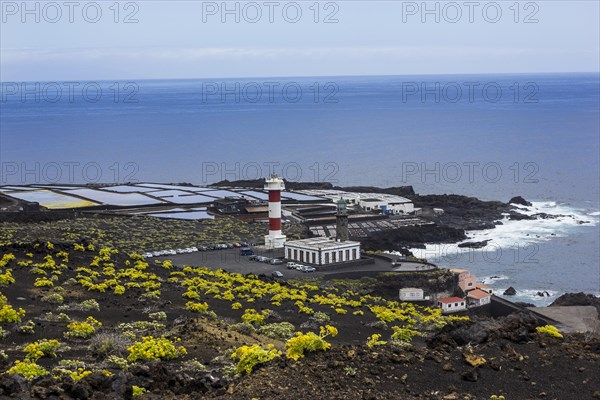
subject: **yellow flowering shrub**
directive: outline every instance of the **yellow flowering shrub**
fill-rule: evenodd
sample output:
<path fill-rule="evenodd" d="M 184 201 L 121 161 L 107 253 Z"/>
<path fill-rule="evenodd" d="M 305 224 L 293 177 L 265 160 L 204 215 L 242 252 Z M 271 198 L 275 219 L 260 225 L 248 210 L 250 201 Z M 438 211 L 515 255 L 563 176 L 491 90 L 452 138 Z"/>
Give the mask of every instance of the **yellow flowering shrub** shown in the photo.
<path fill-rule="evenodd" d="M 3 303 L 2 298 L 3 296 L 0 295 L 0 322 L 7 322 L 11 323 L 16 322 L 21 322 L 21 318 L 25 316 L 25 311 L 20 307 L 17 311 L 10 305 Z"/>
<path fill-rule="evenodd" d="M 43 277 L 39 277 L 41 278 L 36 278 L 34 284 L 35 287 L 53 287 L 54 285 L 54 283 L 50 279 Z"/>
<path fill-rule="evenodd" d="M 370 348 L 375 346 L 379 346 L 387 344 L 387 342 L 386 341 L 382 341 L 380 340 L 381 336 L 381 334 L 372 334 L 367 340 L 367 346 Z"/>
<path fill-rule="evenodd" d="M 121 285 L 116 285 L 114 289 L 114 294 L 119 295 L 121 295 L 125 293 L 125 287 Z"/>
<path fill-rule="evenodd" d="M 536 332 L 546 334 L 552 337 L 560 339 L 563 339 L 563 336 L 555 326 L 551 325 L 546 325 L 544 326 L 538 327 L 536 328 Z"/>
<path fill-rule="evenodd" d="M 34 361 L 22 361 L 16 360 L 14 366 L 6 371 L 7 374 L 17 374 L 21 375 L 27 379 L 32 380 L 38 377 L 48 375 L 49 373 L 47 370 L 40 366 Z"/>
<path fill-rule="evenodd" d="M 180 346 L 176 347 L 174 343 L 165 337 L 156 338 L 151 336 L 142 337 L 142 342 L 136 342 L 128 348 L 129 355 L 127 360 L 131 362 L 139 360 L 167 360 L 177 358 L 188 353 L 184 346 Z"/>
<path fill-rule="evenodd" d="M 276 350 L 272 344 L 268 345 L 267 349 L 263 349 L 259 344 L 255 344 L 251 346 L 242 346 L 236 349 L 231 356 L 233 360 L 238 360 L 235 369 L 237 373 L 242 374 L 243 372 L 250 373 L 256 365 L 266 363 L 282 355 L 281 351 Z"/>
<path fill-rule="evenodd" d="M 4 273 L 0 274 L 0 284 L 6 285 L 10 284 L 15 283 L 15 280 L 13 276 L 12 275 L 12 271 L 11 269 L 7 269 Z"/>
<path fill-rule="evenodd" d="M 265 310 L 264 310 L 260 313 L 259 313 L 254 309 L 246 309 L 241 317 L 243 321 L 252 324 L 260 325 L 264 324 L 265 318 L 269 313 L 269 311 Z"/>
<path fill-rule="evenodd" d="M 391 336 L 392 339 L 398 341 L 402 343 L 411 343 L 413 336 L 421 336 L 420 332 L 406 327 L 392 326 L 393 332 Z"/>
<path fill-rule="evenodd" d="M 138 397 L 148 392 L 147 391 L 145 388 L 134 385 L 132 387 L 132 397 Z"/>
<path fill-rule="evenodd" d="M 25 357 L 26 360 L 36 361 L 40 358 L 45 357 L 52 358 L 56 357 L 56 352 L 61 345 L 61 343 L 57 340 L 52 340 L 42 339 L 42 340 L 31 343 L 26 346 L 23 350 L 23 352 L 27 353 Z"/>
<path fill-rule="evenodd" d="M 16 257 L 11 253 L 5 253 L 0 260 L 0 267 L 4 267 L 10 262 L 14 260 L 15 260 Z"/>
<path fill-rule="evenodd" d="M 84 370 L 83 368 L 79 368 L 75 371 L 70 372 L 69 376 L 75 381 L 78 381 L 92 373 L 92 371 L 88 370 Z"/>
<path fill-rule="evenodd" d="M 186 310 L 199 313 L 204 313 L 208 312 L 209 306 L 206 302 L 202 303 L 188 302 L 186 304 Z"/>
<path fill-rule="evenodd" d="M 82 322 L 72 322 L 66 326 L 70 330 L 63 335 L 67 338 L 89 338 L 95 333 L 97 328 L 101 327 L 102 325 L 99 321 L 89 315 L 86 320 Z"/>
<path fill-rule="evenodd" d="M 332 345 L 324 340 L 327 336 L 335 337 L 338 333 L 338 331 L 335 327 L 328 325 L 324 326 L 326 327 L 320 326 L 320 332 L 318 335 L 313 332 L 309 332 L 305 334 L 296 331 L 296 336 L 288 340 L 285 346 L 287 359 L 288 358 L 296 360 L 303 357 L 305 352 L 312 352 L 322 350 L 328 350 Z"/>
<path fill-rule="evenodd" d="M 242 308 L 242 304 L 238 302 L 234 302 L 236 303 L 232 303 L 231 308 L 235 310 L 240 309 Z"/>

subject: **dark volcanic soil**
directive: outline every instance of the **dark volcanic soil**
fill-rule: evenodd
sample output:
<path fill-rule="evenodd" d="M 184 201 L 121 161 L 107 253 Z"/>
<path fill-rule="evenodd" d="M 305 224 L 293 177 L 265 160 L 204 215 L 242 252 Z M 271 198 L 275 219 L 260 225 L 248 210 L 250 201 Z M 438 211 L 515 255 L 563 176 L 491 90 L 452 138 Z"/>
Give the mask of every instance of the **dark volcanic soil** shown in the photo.
<path fill-rule="evenodd" d="M 440 331 L 415 338 L 411 345 L 365 346 L 366 338 L 375 333 L 381 334 L 384 341 L 389 339 L 392 329 L 376 325 L 377 319 L 366 309 L 364 315 L 336 314 L 327 305 L 311 304 L 315 311 L 327 312 L 331 317 L 330 324 L 338 328 L 339 335 L 330 339 L 331 350 L 309 354 L 296 362 L 282 357 L 260 367 L 250 374 L 235 378 L 224 371 L 230 360 L 228 351 L 245 344 L 273 344 L 282 350 L 283 342 L 252 333 L 246 334 L 233 330 L 230 324 L 239 322 L 243 310 L 233 310 L 230 302 L 203 294 L 199 300 L 208 302 L 218 318 L 201 318 L 185 309 L 184 287 L 166 282 L 170 271 L 151 263 L 150 269 L 164 279 L 160 299 L 150 301 L 137 298 L 144 290 L 131 288 L 123 296 L 88 291 L 63 283 L 65 304 L 93 298 L 100 304 L 100 311 L 67 311 L 72 320 L 80 320 L 90 315 L 102 321 L 103 325 L 99 333 L 115 332 L 119 323 L 148 320 L 148 312 L 164 311 L 168 314 L 165 326 L 159 332 L 150 330 L 147 334 L 180 338 L 188 353 L 183 360 L 139 363 L 124 370 L 102 365 L 99 356 L 89 349 L 90 340 L 71 340 L 63 338 L 67 322 L 46 322 L 38 317 L 49 311 L 57 313 L 57 305 L 40 300 L 53 289 L 33 288 L 33 276 L 27 267 L 12 268 L 16 283 L 0 288 L 10 304 L 27 309 L 26 318 L 36 322 L 35 333 L 27 335 L 16 332 L 14 324 L 1 324 L 9 333 L 0 343 L 9 360 L 0 362 L 1 372 L 23 357 L 22 346 L 42 338 L 59 340 L 70 347 L 57 358 L 42 358 L 37 363 L 51 370 L 60 360 L 73 359 L 85 362 L 88 368 L 104 368 L 111 372 L 111 377 L 96 371 L 77 382 L 68 377 L 59 379 L 43 377 L 28 382 L 16 375 L 0 375 L 0 398 L 37 399 L 131 399 L 133 385 L 149 389 L 140 399 L 284 399 L 488 399 L 492 395 L 505 395 L 507 399 L 585 399 L 600 395 L 600 338 L 589 335 L 568 335 L 562 341 L 535 332 L 536 320 L 524 315 L 513 315 L 498 319 L 479 317 L 449 325 Z M 287 321 L 303 332 L 313 328 L 302 327 L 309 317 L 299 313 L 292 302 L 286 300 L 268 319 L 267 323 Z M 71 251 L 68 265 L 58 281 L 63 282 L 77 274 L 76 268 L 90 264 L 92 253 Z M 376 280 L 369 280 L 369 291 L 394 298 L 402 278 L 399 274 L 395 280 L 390 277 L 380 286 L 374 287 Z M 34 249 L 23 245 L 12 249 L 18 260 L 24 259 L 26 251 L 34 251 L 33 259 L 39 262 L 47 251 L 39 247 Z M 204 365 L 198 369 L 182 369 L 182 363 L 195 358 Z M 258 299 L 250 305 L 257 310 L 274 307 L 266 299 Z M 475 368 L 467 362 L 467 356 L 476 358 L 481 365 Z M 120 254 L 113 260 L 118 265 L 124 263 L 128 257 Z M 356 286 L 360 291 L 360 280 L 346 284 Z"/>

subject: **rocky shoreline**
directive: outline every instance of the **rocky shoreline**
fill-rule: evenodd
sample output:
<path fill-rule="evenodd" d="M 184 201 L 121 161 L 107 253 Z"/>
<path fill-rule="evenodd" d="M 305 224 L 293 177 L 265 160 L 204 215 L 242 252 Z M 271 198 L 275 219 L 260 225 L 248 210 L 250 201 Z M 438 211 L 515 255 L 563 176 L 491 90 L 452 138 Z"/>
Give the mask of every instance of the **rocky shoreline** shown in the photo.
<path fill-rule="evenodd" d="M 432 195 L 420 195 L 415 192 L 412 186 L 404 186 L 383 188 L 368 186 L 351 186 L 347 187 L 337 186 L 324 182 L 286 182 L 286 188 L 293 190 L 324 189 L 350 191 L 362 193 L 382 193 L 402 196 L 411 200 L 416 208 L 420 208 L 425 212 L 419 217 L 432 223 L 431 225 L 401 227 L 392 230 L 373 233 L 368 239 L 363 240 L 363 247 L 367 250 L 395 250 L 407 255 L 411 254 L 408 248 L 424 248 L 426 244 L 458 243 L 467 239 L 466 231 L 471 231 L 493 229 L 497 226 L 502 224 L 501 220 L 506 218 L 513 221 L 560 218 L 568 216 L 539 213 L 531 215 L 523 213 L 522 207 L 529 207 L 533 205 L 521 196 L 515 196 L 507 202 L 497 201 L 487 201 L 472 197 L 454 194 Z M 211 185 L 215 187 L 249 187 L 262 188 L 264 180 L 229 181 L 225 180 Z M 487 241 L 461 243 L 459 247 L 481 248 L 486 246 Z M 439 208 L 445 211 L 440 215 L 433 212 L 433 208 Z M 587 221 L 577 221 L 583 224 Z"/>

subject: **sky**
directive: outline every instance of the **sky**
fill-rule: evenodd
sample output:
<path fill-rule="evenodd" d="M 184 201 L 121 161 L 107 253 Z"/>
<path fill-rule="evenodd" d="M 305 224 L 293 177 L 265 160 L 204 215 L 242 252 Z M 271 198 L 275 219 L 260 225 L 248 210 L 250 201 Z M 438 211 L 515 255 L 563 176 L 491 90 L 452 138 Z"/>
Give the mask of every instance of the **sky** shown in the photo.
<path fill-rule="evenodd" d="M 572 72 L 600 72 L 600 1 L 547 0 L 535 1 L 438 1 L 423 2 L 397 1 L 236 1 L 110 1 L 33 1 L 25 2 L 0 0 L 0 81 L 38 81 L 96 79 L 169 79 L 247 77 L 438 74 Z"/>

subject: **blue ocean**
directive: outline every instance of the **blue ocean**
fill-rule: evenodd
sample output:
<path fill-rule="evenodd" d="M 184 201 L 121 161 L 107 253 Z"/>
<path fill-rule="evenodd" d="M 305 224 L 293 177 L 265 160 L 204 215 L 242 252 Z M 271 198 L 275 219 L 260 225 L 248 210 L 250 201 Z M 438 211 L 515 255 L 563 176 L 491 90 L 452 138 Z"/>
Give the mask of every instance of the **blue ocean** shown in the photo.
<path fill-rule="evenodd" d="M 466 267 L 499 290 L 513 285 L 519 293 L 518 299 L 544 305 L 563 292 L 583 291 L 600 295 L 600 82 L 598 74 L 487 75 L 275 78 L 184 80 L 56 82 L 2 82 L 0 104 L 0 158 L 2 165 L 1 184 L 148 181 L 205 184 L 225 179 L 256 179 L 275 171 L 291 181 L 331 181 L 338 185 L 413 186 L 419 194 L 453 193 L 505 201 L 518 194 L 535 204 L 529 212 L 543 212 L 567 216 L 546 221 L 508 221 L 493 231 L 469 233 L 474 238 L 493 239 L 503 251 L 489 254 L 461 254 L 457 248 L 429 249 L 428 257 L 443 266 Z M 535 297 L 536 291 L 549 291 L 551 298 Z"/>

